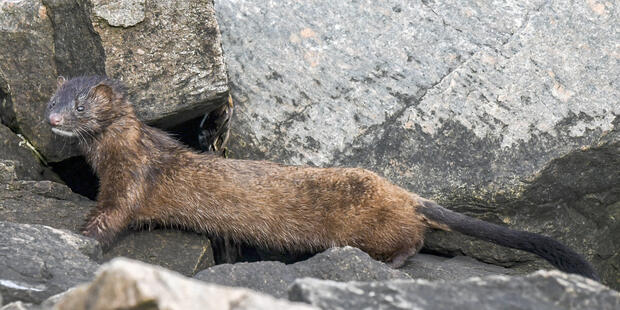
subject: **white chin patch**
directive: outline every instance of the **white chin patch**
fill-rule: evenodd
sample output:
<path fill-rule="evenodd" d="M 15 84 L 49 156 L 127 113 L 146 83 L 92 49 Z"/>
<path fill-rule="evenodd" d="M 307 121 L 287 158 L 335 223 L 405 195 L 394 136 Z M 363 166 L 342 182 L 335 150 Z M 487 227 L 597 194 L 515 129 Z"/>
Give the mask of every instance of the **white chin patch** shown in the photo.
<path fill-rule="evenodd" d="M 76 135 L 75 133 L 68 131 L 61 130 L 56 128 L 52 128 L 52 132 L 59 135 L 69 137 L 75 137 Z"/>

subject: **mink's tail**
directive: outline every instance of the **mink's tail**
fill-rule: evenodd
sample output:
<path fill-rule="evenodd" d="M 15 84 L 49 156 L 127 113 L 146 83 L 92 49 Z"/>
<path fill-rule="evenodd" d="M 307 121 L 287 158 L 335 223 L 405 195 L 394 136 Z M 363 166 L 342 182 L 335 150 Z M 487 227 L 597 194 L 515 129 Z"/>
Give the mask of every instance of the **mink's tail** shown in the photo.
<path fill-rule="evenodd" d="M 569 273 L 578 274 L 599 281 L 600 279 L 590 264 L 584 258 L 561 243 L 551 238 L 538 234 L 522 231 L 513 230 L 506 227 L 476 219 L 447 209 L 433 202 L 427 200 L 421 199 L 422 205 L 418 207 L 418 211 L 429 220 L 438 224 L 436 227 L 447 226 L 452 230 L 487 241 L 495 243 L 500 245 L 533 253 L 543 258 L 560 270 Z"/>

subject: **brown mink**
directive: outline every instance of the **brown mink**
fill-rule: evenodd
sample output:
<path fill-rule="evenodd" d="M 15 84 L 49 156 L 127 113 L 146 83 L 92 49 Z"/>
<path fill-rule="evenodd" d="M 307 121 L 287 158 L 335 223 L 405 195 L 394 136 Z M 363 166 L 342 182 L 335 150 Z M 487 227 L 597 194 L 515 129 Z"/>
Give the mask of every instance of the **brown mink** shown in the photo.
<path fill-rule="evenodd" d="M 161 130 L 148 126 L 138 120 L 121 84 L 107 77 L 91 76 L 58 81 L 58 89 L 48 104 L 47 117 L 55 133 L 79 139 L 81 148 L 101 181 L 96 206 L 82 232 L 106 245 L 132 223 L 154 223 L 177 226 L 270 248 L 306 251 L 319 251 L 330 247 L 350 245 L 359 248 L 373 257 L 397 267 L 422 247 L 425 232 L 429 227 L 456 231 L 504 246 L 532 252 L 544 258 L 560 270 L 598 279 L 592 267 L 578 254 L 551 238 L 482 221 L 451 211 L 389 182 L 370 171 L 358 168 L 319 168 L 300 166 L 288 166 L 266 161 L 225 159 L 214 155 L 197 153 L 187 148 Z"/>

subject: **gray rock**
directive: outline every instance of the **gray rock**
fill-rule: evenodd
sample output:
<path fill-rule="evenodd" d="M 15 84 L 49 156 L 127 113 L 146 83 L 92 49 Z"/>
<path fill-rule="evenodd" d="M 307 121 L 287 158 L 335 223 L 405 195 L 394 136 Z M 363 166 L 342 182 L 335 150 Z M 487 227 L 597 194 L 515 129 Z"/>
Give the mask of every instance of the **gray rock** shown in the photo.
<path fill-rule="evenodd" d="M 67 293 L 55 306 L 58 310 L 69 309 L 73 310 L 88 309 L 174 309 L 308 309 L 317 309 L 311 306 L 276 299 L 272 297 L 245 289 L 231 288 L 210 284 L 187 278 L 159 267 L 152 266 L 142 263 L 125 259 L 116 259 L 100 267 L 95 280 L 91 283 L 83 285 Z"/>
<path fill-rule="evenodd" d="M 207 236 L 190 232 L 181 231 L 170 229 L 161 229 L 150 231 L 146 230 L 138 231 L 131 231 L 120 239 L 109 249 L 104 254 L 104 260 L 107 261 L 120 256 L 138 260 L 146 263 L 158 265 L 178 272 L 187 276 L 192 276 L 198 272 L 215 264 L 211 243 Z"/>
<path fill-rule="evenodd" d="M 382 263 L 372 259 L 367 254 L 356 248 L 350 247 L 332 248 L 318 254 L 307 260 L 288 265 L 278 262 L 267 261 L 263 262 L 224 264 L 215 266 L 198 273 L 194 278 L 207 282 L 229 286 L 246 287 L 278 297 L 286 297 L 288 287 L 293 283 L 295 279 L 308 277 L 338 281 L 364 281 L 398 279 L 405 279 L 410 278 L 404 273 L 393 269 Z"/>
<path fill-rule="evenodd" d="M 71 231 L 78 233 L 81 226 L 84 222 L 90 209 L 94 207 L 95 203 L 93 201 L 74 193 L 65 185 L 49 181 L 16 181 L 4 184 L 0 184 L 0 220 L 28 224 L 38 224 Z"/>
<path fill-rule="evenodd" d="M 229 147 L 232 157 L 269 159 L 291 164 L 354 166 L 369 168 L 402 186 L 462 212 L 524 230 L 543 233 L 570 245 L 594 264 L 606 283 L 619 288 L 620 245 L 615 237 L 620 233 L 620 222 L 613 220 L 620 201 L 620 142 L 617 116 L 620 112 L 618 79 L 620 67 L 614 53 L 618 40 L 614 26 L 618 24 L 617 5 L 560 1 L 510 1 L 498 3 L 473 1 L 325 1 L 303 2 L 288 0 L 263 2 L 237 0 L 216 2 L 236 109 Z M 453 256 L 465 254 L 484 261 L 528 271 L 548 266 L 538 258 L 453 234 L 433 234 L 425 244 L 433 250 Z"/>
<path fill-rule="evenodd" d="M 515 274 L 514 270 L 509 269 L 498 266 L 480 262 L 470 257 L 464 256 L 460 256 L 449 258 L 426 254 L 417 254 L 406 261 L 405 265 L 398 269 L 415 279 L 438 280 L 455 281 L 467 279 L 473 277 L 480 277 L 492 275 L 511 274 Z"/>
<path fill-rule="evenodd" d="M 116 0 L 109 1 L 93 0 L 93 11 L 94 15 L 106 21 L 111 26 L 117 27 L 120 26 L 127 28 L 135 25 L 141 22 L 145 19 L 145 0 Z"/>
<path fill-rule="evenodd" d="M 98 265 L 95 261 L 101 258 L 101 250 L 97 243 L 91 239 L 62 230 L 40 225 L 19 224 L 0 221 L 0 245 L 0 258 L 0 290 L 6 302 L 20 301 L 34 303 L 40 303 L 48 297 L 61 292 L 82 282 L 89 281 Z"/>
<path fill-rule="evenodd" d="M 121 80 L 126 84 L 138 115 L 142 120 L 160 125 L 171 126 L 199 116 L 206 111 L 221 105 L 228 95 L 228 82 L 221 47 L 219 31 L 212 2 L 194 0 L 188 1 L 139 1 L 119 0 L 115 1 L 93 0 L 91 18 L 95 32 L 99 35 L 106 55 L 105 70 L 108 75 Z"/>
<path fill-rule="evenodd" d="M 0 1 L 0 121 L 23 135 L 43 154 L 49 154 L 56 147 L 56 143 L 44 119 L 45 104 L 56 87 L 57 70 L 54 60 L 54 36 L 52 23 L 47 13 L 47 8 L 40 0 L 29 0 L 25 1 Z"/>
<path fill-rule="evenodd" d="M 556 271 L 540 271 L 524 277 L 492 276 L 481 278 L 476 277 L 466 280 L 455 282 L 416 280 L 398 280 L 378 282 L 356 282 L 342 283 L 313 279 L 301 279 L 296 281 L 289 293 L 289 298 L 294 301 L 303 301 L 323 309 L 482 309 L 616 309 L 620 306 L 620 293 L 589 279 L 574 275 L 569 275 Z"/>
<path fill-rule="evenodd" d="M 1 307 L 0 306 L 0 310 L 42 310 L 45 309 L 38 306 L 31 303 L 24 303 L 20 301 L 15 301 L 17 302 L 12 302 Z M 50 309 L 52 308 L 47 308 Z"/>
<path fill-rule="evenodd" d="M 13 161 L 15 177 L 20 179 L 41 180 L 45 170 L 29 146 L 26 140 L 16 135 L 7 127 L 1 124 L 0 125 L 0 161 L 9 160 Z"/>
<path fill-rule="evenodd" d="M 95 206 L 95 202 L 72 192 L 67 186 L 58 183 L 47 181 L 16 181 L 0 185 L 0 221 L 6 221 L 29 224 L 40 224 L 79 233 L 81 227 L 86 220 L 89 213 Z M 114 243 L 112 247 L 106 250 L 103 260 L 108 260 L 118 256 L 122 256 L 142 260 L 146 262 L 161 265 L 187 275 L 191 275 L 214 264 L 213 256 L 210 241 L 203 235 L 177 230 L 158 229 L 151 231 L 130 231 Z M 2 162 L 0 162 L 0 176 L 2 176 Z"/>
<path fill-rule="evenodd" d="M 58 74 L 68 78 L 77 76 L 88 75 L 105 75 L 105 53 L 100 39 L 94 30 L 90 18 L 91 1 L 87 0 L 42 0 L 47 9 L 47 13 L 51 20 L 53 28 L 54 42 L 54 49 L 53 54 Z"/>

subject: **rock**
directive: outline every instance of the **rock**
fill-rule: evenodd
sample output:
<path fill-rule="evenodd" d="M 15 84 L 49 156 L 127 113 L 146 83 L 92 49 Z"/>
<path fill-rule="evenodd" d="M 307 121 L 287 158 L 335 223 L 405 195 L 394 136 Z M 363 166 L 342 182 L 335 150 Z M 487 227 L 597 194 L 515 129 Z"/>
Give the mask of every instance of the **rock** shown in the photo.
<path fill-rule="evenodd" d="M 20 165 L 19 164 L 18 162 L 10 160 L 0 160 L 0 183 L 5 183 L 17 180 L 16 166 Z"/>
<path fill-rule="evenodd" d="M 95 202 L 73 193 L 68 187 L 58 183 L 47 181 L 16 181 L 4 185 L 0 184 L 0 221 L 45 225 L 60 229 L 65 229 L 79 234 L 81 227 L 86 220 L 91 209 L 95 207 Z M 161 265 L 187 275 L 191 275 L 214 264 L 210 241 L 203 235 L 176 230 L 157 229 L 152 231 L 132 231 L 121 237 L 105 252 L 104 261 L 117 256 L 122 256 L 142 260 L 146 262 Z"/>
<path fill-rule="evenodd" d="M 594 263 L 606 283 L 620 288 L 616 271 L 620 265 L 619 222 L 614 220 L 620 200 L 619 88 L 616 77 L 620 75 L 615 49 L 616 4 L 592 5 L 585 2 L 508 1 L 499 6 L 491 2 L 415 1 L 302 2 L 289 0 L 263 2 L 237 0 L 216 2 L 236 110 L 229 146 L 232 158 L 264 158 L 290 164 L 364 167 L 381 174 L 397 184 L 467 214 L 520 229 L 543 233 L 566 243 Z M 451 256 L 467 254 L 483 261 L 530 270 L 548 266 L 535 257 L 452 234 L 434 234 L 425 243 L 431 250 Z"/>
<path fill-rule="evenodd" d="M 0 307 L 0 310 L 36 310 L 43 309 L 31 303 L 24 303 L 20 301 L 16 301 Z"/>
<path fill-rule="evenodd" d="M 51 154 L 58 144 L 44 119 L 45 104 L 56 87 L 56 80 L 57 74 L 54 56 L 54 35 L 52 23 L 48 15 L 47 8 L 40 0 L 28 0 L 24 1 L 0 1 L 0 121 L 22 134 L 43 154 Z"/>
<path fill-rule="evenodd" d="M 565 274 L 558 271 L 540 271 L 524 277 L 497 276 L 477 277 L 455 282 L 416 280 L 399 280 L 376 282 L 356 282 L 342 283 L 307 278 L 297 280 L 289 292 L 289 298 L 294 301 L 303 301 L 325 310 L 331 309 L 497 309 L 617 309 L 620 305 L 620 293 L 589 279 L 574 275 Z"/>
<path fill-rule="evenodd" d="M 54 306 L 65 294 L 73 289 L 73 287 L 67 291 L 52 296 L 48 298 L 40 304 L 25 303 L 20 301 L 10 302 L 12 303 L 7 304 L 0 308 L 0 310 L 52 310 Z"/>
<path fill-rule="evenodd" d="M 19 224 L 0 221 L 0 245 L 0 257 L 4 258 L 0 260 L 0 292 L 6 302 L 20 301 L 34 303 L 40 303 L 50 296 L 62 292 L 79 283 L 90 280 L 98 265 L 95 261 L 101 258 L 101 250 L 97 243 L 91 239 L 62 230 L 40 225 Z"/>
<path fill-rule="evenodd" d="M 0 161 L 9 160 L 14 161 L 15 177 L 21 179 L 40 180 L 44 174 L 45 170 L 28 145 L 26 140 L 20 138 L 16 135 L 7 127 L 1 124 L 0 125 Z"/>
<path fill-rule="evenodd" d="M 105 53 L 105 71 L 109 76 L 122 80 L 127 86 L 138 115 L 142 120 L 160 125 L 171 126 L 196 117 L 223 104 L 228 96 L 228 82 L 221 47 L 219 31 L 212 2 L 195 0 L 179 2 L 169 1 L 119 0 L 115 1 L 101 0 L 92 0 L 91 18 L 95 32 L 100 36 Z"/>
<path fill-rule="evenodd" d="M 473 277 L 482 277 L 492 275 L 504 274 L 508 275 L 516 273 L 514 270 L 480 262 L 470 257 L 464 256 L 460 256 L 449 258 L 426 254 L 417 254 L 406 261 L 405 265 L 398 269 L 415 279 L 438 280 L 455 281 L 467 279 Z"/>
<path fill-rule="evenodd" d="M 85 75 L 105 75 L 105 52 L 100 38 L 95 31 L 90 20 L 90 11 L 92 4 L 90 0 L 42 0 L 47 9 L 47 13 L 51 20 L 53 28 L 54 40 L 54 50 L 53 52 L 57 73 L 67 78 Z"/>
<path fill-rule="evenodd" d="M 60 229 L 65 229 L 77 233 L 84 222 L 90 209 L 94 207 L 95 203 L 79 195 L 72 193 L 70 189 L 64 185 L 49 181 L 17 181 L 0 185 L 0 220 L 28 224 L 37 224 L 44 225 Z"/>
<path fill-rule="evenodd" d="M 207 282 L 228 286 L 245 287 L 278 297 L 286 297 L 288 287 L 298 278 L 308 277 L 338 281 L 364 281 L 398 279 L 405 279 L 410 278 L 404 273 L 393 269 L 382 263 L 372 259 L 367 254 L 356 248 L 350 247 L 332 248 L 318 254 L 307 260 L 288 265 L 278 262 L 271 261 L 247 263 L 223 264 L 212 267 L 198 273 L 194 278 Z"/>
<path fill-rule="evenodd" d="M 184 277 L 165 269 L 125 259 L 118 258 L 102 266 L 93 282 L 83 285 L 68 293 L 56 305 L 56 309 L 70 309 L 74 310 L 85 309 L 124 309 L 137 308 L 162 309 L 316 309 L 310 306 L 276 299 L 272 297 L 245 289 L 231 288 L 205 283 Z"/>
<path fill-rule="evenodd" d="M 178 272 L 187 276 L 192 276 L 202 270 L 215 265 L 211 243 L 207 236 L 191 232 L 187 232 L 169 229 L 149 231 L 147 230 L 141 231 L 132 231 L 119 240 L 114 246 L 104 253 L 104 260 L 108 261 L 116 257 L 122 256 L 134 259 L 151 264 L 155 264 Z"/>

